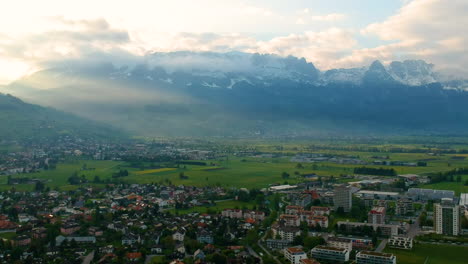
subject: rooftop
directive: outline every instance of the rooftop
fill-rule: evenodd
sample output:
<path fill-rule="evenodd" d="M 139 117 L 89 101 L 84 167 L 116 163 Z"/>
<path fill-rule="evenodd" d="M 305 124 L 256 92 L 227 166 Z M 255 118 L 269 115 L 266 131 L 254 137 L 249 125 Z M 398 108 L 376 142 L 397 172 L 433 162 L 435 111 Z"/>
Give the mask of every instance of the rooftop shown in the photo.
<path fill-rule="evenodd" d="M 345 252 L 346 250 L 347 249 L 343 249 L 334 247 L 319 245 L 320 246 L 315 246 L 317 247 L 313 248 L 313 250 L 316 249 L 320 249 L 333 251 L 340 252 Z"/>
<path fill-rule="evenodd" d="M 393 254 L 386 253 L 382 253 L 371 251 L 362 251 L 357 254 L 359 255 L 368 255 L 382 257 L 389 258 L 393 257 Z"/>

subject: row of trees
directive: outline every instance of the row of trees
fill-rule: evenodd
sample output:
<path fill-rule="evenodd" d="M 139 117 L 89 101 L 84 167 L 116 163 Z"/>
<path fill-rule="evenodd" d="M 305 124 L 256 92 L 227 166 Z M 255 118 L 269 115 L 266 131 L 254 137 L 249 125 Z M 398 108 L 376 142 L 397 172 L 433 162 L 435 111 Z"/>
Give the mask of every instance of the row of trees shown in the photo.
<path fill-rule="evenodd" d="M 397 172 L 392 168 L 388 169 L 382 168 L 376 168 L 362 167 L 358 167 L 354 169 L 354 174 L 376 175 L 383 176 L 396 176 L 397 174 Z"/>
<path fill-rule="evenodd" d="M 432 173 L 434 174 L 429 175 L 430 180 L 431 178 L 431 183 L 445 182 L 448 181 L 452 182 L 456 181 L 457 182 L 461 182 L 462 180 L 462 175 L 467 175 L 468 173 L 468 168 L 459 168 L 446 172 Z"/>

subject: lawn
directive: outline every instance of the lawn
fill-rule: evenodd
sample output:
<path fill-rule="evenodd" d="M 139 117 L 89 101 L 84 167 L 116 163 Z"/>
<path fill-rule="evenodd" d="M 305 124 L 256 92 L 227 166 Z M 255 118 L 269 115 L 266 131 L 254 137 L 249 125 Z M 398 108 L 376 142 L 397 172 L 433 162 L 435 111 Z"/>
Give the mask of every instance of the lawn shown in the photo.
<path fill-rule="evenodd" d="M 220 212 L 225 209 L 232 208 L 236 208 L 241 209 L 245 207 L 249 209 L 251 209 L 256 205 L 252 202 L 244 202 L 240 201 L 230 200 L 231 201 L 227 201 L 217 202 L 216 205 L 208 207 L 200 206 L 194 207 L 187 209 L 180 209 L 178 210 L 172 209 L 168 211 L 172 213 L 187 214 L 195 212 L 200 213 L 207 213 L 208 211 L 212 212 L 217 211 L 215 212 Z"/>
<path fill-rule="evenodd" d="M 462 177 L 462 181 L 460 182 L 438 182 L 440 183 L 422 185 L 421 187 L 424 188 L 433 189 L 448 190 L 454 190 L 457 196 L 461 193 L 468 193 L 468 186 L 463 185 L 467 179 L 468 181 L 468 175 L 463 175 Z"/>
<path fill-rule="evenodd" d="M 463 246 L 442 245 L 422 244 L 416 244 L 412 250 L 388 249 L 390 248 L 385 249 L 385 252 L 392 253 L 396 255 L 398 264 L 442 264 L 463 264 L 467 263 L 468 255 L 468 248 Z"/>

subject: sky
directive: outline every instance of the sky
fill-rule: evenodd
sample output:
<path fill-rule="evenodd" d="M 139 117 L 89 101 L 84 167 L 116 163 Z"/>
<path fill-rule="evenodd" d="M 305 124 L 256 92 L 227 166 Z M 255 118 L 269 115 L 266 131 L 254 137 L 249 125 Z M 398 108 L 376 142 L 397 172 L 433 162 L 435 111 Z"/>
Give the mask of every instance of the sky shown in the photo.
<path fill-rule="evenodd" d="M 141 56 L 153 52 L 164 52 L 185 50 L 222 52 L 235 51 L 270 53 L 286 56 L 291 55 L 305 58 L 321 70 L 366 66 L 376 59 L 388 64 L 391 60 L 422 59 L 435 65 L 437 69 L 458 76 L 468 76 L 468 0 L 238 0 L 134 0 L 130 1 L 110 0 L 43 0 L 39 1 L 16 0 L 3 2 L 0 11 L 0 84 L 5 84 L 29 74 L 67 60 L 80 60 L 87 61 L 102 57 L 118 64 L 133 56 Z"/>

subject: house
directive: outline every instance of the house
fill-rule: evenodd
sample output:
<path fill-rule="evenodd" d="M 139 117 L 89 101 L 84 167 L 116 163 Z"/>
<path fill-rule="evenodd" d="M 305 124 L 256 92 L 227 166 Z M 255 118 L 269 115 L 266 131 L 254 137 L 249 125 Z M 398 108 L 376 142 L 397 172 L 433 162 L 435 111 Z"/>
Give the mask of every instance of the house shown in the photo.
<path fill-rule="evenodd" d="M 123 236 L 121 241 L 122 245 L 129 245 L 138 244 L 142 243 L 142 241 L 139 235 L 138 236 L 133 234 L 128 234 Z"/>
<path fill-rule="evenodd" d="M 288 260 L 289 260 L 291 264 L 300 264 L 300 261 L 307 258 L 307 254 L 304 252 L 302 248 L 292 247 L 288 248 L 285 248 L 284 251 L 284 257 Z"/>
<path fill-rule="evenodd" d="M 131 252 L 126 254 L 126 258 L 131 262 L 135 262 L 139 261 L 142 257 L 142 253 L 138 252 Z"/>
<path fill-rule="evenodd" d="M 163 250 L 163 249 L 162 245 L 155 245 L 153 246 L 152 246 L 150 250 L 151 250 L 151 254 L 162 254 Z"/>
<path fill-rule="evenodd" d="M 25 235 L 22 235 L 17 237 L 13 240 L 13 244 L 16 246 L 26 246 L 31 244 L 31 239 L 30 237 Z"/>
<path fill-rule="evenodd" d="M 182 229 L 178 229 L 172 236 L 173 240 L 183 242 L 185 237 L 185 230 L 181 228 Z"/>
<path fill-rule="evenodd" d="M 193 257 L 195 259 L 199 259 L 203 260 L 205 259 L 205 255 L 203 251 L 200 249 L 199 249 L 195 251 Z"/>
<path fill-rule="evenodd" d="M 184 244 L 182 243 L 180 243 L 175 246 L 175 251 L 176 251 L 181 254 L 185 254 L 186 250 Z"/>
<path fill-rule="evenodd" d="M 80 230 L 80 225 L 77 223 L 65 223 L 60 229 L 61 234 L 70 235 Z"/>
<path fill-rule="evenodd" d="M 212 244 L 213 244 L 213 240 L 214 241 L 212 233 L 206 230 L 203 230 L 197 233 L 197 241 L 201 243 Z"/>

